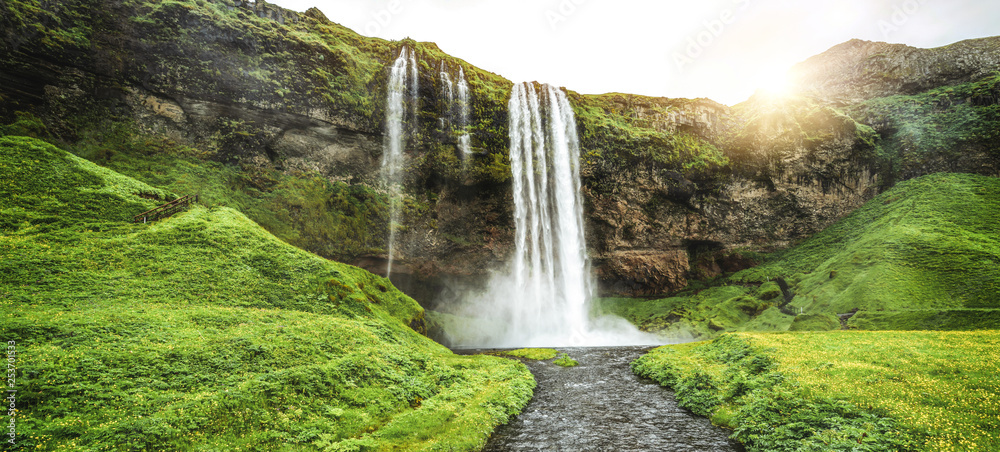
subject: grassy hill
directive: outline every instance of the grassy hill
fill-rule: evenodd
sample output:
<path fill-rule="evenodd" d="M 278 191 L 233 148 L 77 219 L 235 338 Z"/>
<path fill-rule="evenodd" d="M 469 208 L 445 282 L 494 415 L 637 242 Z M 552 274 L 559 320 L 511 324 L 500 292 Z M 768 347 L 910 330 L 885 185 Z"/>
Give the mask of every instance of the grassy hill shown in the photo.
<path fill-rule="evenodd" d="M 656 300 L 603 300 L 603 308 L 628 318 L 648 330 L 664 330 L 710 336 L 719 332 L 741 330 L 833 329 L 841 327 L 836 315 L 859 310 L 846 325 L 866 329 L 949 330 L 1000 328 L 1000 233 L 1000 179 L 967 174 L 938 173 L 902 182 L 844 219 L 790 249 L 770 256 L 764 264 L 709 283 L 698 284 L 671 298 Z M 777 281 L 785 280 L 793 297 L 787 304 Z"/>
<path fill-rule="evenodd" d="M 423 309 L 384 279 L 350 266 L 328 261 L 280 241 L 234 209 L 196 207 L 155 224 L 130 224 L 131 216 L 175 196 L 100 167 L 31 137 L 0 136 L 0 338 L 17 343 L 17 447 L 21 450 L 411 450 L 472 450 L 482 445 L 494 427 L 519 411 L 530 398 L 534 382 L 523 364 L 489 356 L 459 357 L 410 328 L 422 329 Z"/>

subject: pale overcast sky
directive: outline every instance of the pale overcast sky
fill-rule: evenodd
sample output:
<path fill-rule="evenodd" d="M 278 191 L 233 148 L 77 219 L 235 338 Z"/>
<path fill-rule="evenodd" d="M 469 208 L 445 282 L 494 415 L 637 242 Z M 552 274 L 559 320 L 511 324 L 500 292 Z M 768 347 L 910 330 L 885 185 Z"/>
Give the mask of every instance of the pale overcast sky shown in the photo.
<path fill-rule="evenodd" d="M 757 88 L 773 86 L 792 65 L 851 38 L 909 44 L 918 47 L 937 47 L 966 39 L 1000 35 L 1000 0 L 942 0 L 711 0 L 699 2 L 684 0 L 274 0 L 276 4 L 300 12 L 316 5 L 327 17 L 364 35 L 394 40 L 406 38 L 437 43 L 445 52 L 512 80 L 546 82 L 584 93 L 620 92 L 669 97 L 706 97 L 731 105 L 747 99 Z"/>

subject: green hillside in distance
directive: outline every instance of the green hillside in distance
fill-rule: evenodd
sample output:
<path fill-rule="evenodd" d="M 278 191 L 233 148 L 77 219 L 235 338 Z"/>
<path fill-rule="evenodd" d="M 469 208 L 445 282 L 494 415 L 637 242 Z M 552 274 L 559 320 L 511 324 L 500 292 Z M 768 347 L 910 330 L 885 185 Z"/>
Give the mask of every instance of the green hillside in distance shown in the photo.
<path fill-rule="evenodd" d="M 825 330 L 842 328 L 837 315 L 858 312 L 847 321 L 845 327 L 865 329 L 933 330 L 1000 329 L 1000 207 L 1000 179 L 968 174 L 938 173 L 902 182 L 834 225 L 792 247 L 769 256 L 763 264 L 711 282 L 696 284 L 671 298 L 653 300 L 603 299 L 603 309 L 624 316 L 648 331 L 670 331 L 708 337 L 722 331 Z M 777 279 L 785 281 L 792 299 L 787 303 Z"/>
<path fill-rule="evenodd" d="M 519 411 L 531 397 L 534 381 L 524 364 L 489 356 L 457 356 L 413 330 L 422 328 L 423 309 L 383 278 L 344 264 L 328 261 L 278 240 L 234 209 L 196 207 L 156 223 L 132 224 L 130 217 L 173 195 L 89 163 L 34 138 L 0 136 L 0 313 L 0 336 L 17 341 L 18 429 L 20 450 L 86 449 L 175 450 L 466 450 L 480 448 L 494 427 Z"/>

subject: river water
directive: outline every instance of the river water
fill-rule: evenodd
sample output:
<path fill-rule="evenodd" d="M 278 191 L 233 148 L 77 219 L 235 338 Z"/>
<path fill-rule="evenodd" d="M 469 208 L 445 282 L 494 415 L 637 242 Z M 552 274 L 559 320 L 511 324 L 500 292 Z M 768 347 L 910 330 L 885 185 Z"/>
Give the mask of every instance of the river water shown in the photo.
<path fill-rule="evenodd" d="M 728 431 L 714 426 L 707 419 L 696 416 L 677 406 L 672 393 L 649 380 L 640 378 L 631 372 L 629 364 L 652 347 L 603 347 L 599 348 L 560 348 L 580 363 L 577 367 L 564 368 L 545 361 L 525 361 L 538 383 L 534 396 L 522 413 L 495 431 L 484 450 L 494 452 L 521 451 L 744 451 L 739 443 L 728 438 Z M 459 353 L 475 353 L 480 351 L 463 350 Z"/>

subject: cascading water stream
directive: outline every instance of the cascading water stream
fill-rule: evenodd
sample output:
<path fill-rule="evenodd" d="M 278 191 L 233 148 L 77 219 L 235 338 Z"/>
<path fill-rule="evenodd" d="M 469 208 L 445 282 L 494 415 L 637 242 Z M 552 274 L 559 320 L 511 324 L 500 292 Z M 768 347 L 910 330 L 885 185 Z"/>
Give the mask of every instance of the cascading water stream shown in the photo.
<path fill-rule="evenodd" d="M 419 114 L 419 105 L 418 101 L 419 97 L 419 68 L 417 63 L 415 50 L 409 53 L 409 71 L 411 118 L 411 129 L 416 131 Z"/>
<path fill-rule="evenodd" d="M 390 72 L 387 95 L 385 134 L 381 174 L 382 181 L 388 192 L 390 206 L 389 221 L 389 234 L 387 248 L 387 258 L 386 277 L 390 277 L 395 253 L 396 227 L 400 220 L 402 185 L 401 173 L 403 158 L 403 149 L 406 137 L 404 126 L 406 122 L 407 104 L 411 107 L 411 129 L 416 120 L 417 110 L 418 75 L 414 53 L 410 52 L 407 47 L 403 47 Z"/>
<path fill-rule="evenodd" d="M 539 94 L 531 84 L 515 85 L 508 107 L 510 114 L 510 152 L 515 208 L 515 255 L 513 263 L 513 275 L 516 294 L 510 299 L 511 315 L 511 335 L 515 338 L 527 338 L 543 333 L 576 343 L 582 341 L 587 329 L 587 309 L 591 286 L 582 225 L 582 202 L 579 187 L 579 150 L 573 113 L 563 92 L 545 84 Z"/>
<path fill-rule="evenodd" d="M 470 114 L 469 99 L 469 89 L 463 69 L 459 66 L 459 71 L 457 87 L 457 93 L 458 97 L 457 101 L 459 106 L 459 118 L 458 125 L 462 133 L 459 138 L 458 144 L 463 157 L 471 154 L 471 137 L 468 130 Z"/>
<path fill-rule="evenodd" d="M 439 76 L 440 77 L 442 89 L 443 113 L 440 118 L 442 131 L 451 126 L 455 100 L 454 84 L 448 71 L 446 65 L 443 60 L 440 65 Z"/>
<path fill-rule="evenodd" d="M 514 86 L 509 102 L 509 147 L 514 209 L 514 252 L 507 271 L 494 275 L 487 290 L 478 296 L 470 297 L 464 311 L 459 311 L 468 321 L 448 332 L 447 342 L 456 347 L 491 347 L 633 345 L 662 344 L 665 339 L 641 332 L 623 319 L 608 316 L 591 318 L 590 303 L 594 289 L 585 241 L 580 173 L 580 153 L 574 113 L 565 92 L 552 86 L 523 83 Z"/>
<path fill-rule="evenodd" d="M 439 70 L 439 77 L 441 81 L 442 114 L 439 120 L 441 130 L 453 132 L 457 130 L 460 134 L 457 140 L 460 155 L 463 159 L 471 153 L 471 138 L 468 129 L 470 115 L 469 98 L 469 87 L 465 77 L 464 70 L 460 65 L 457 77 L 453 78 L 446 63 L 442 60 Z"/>

